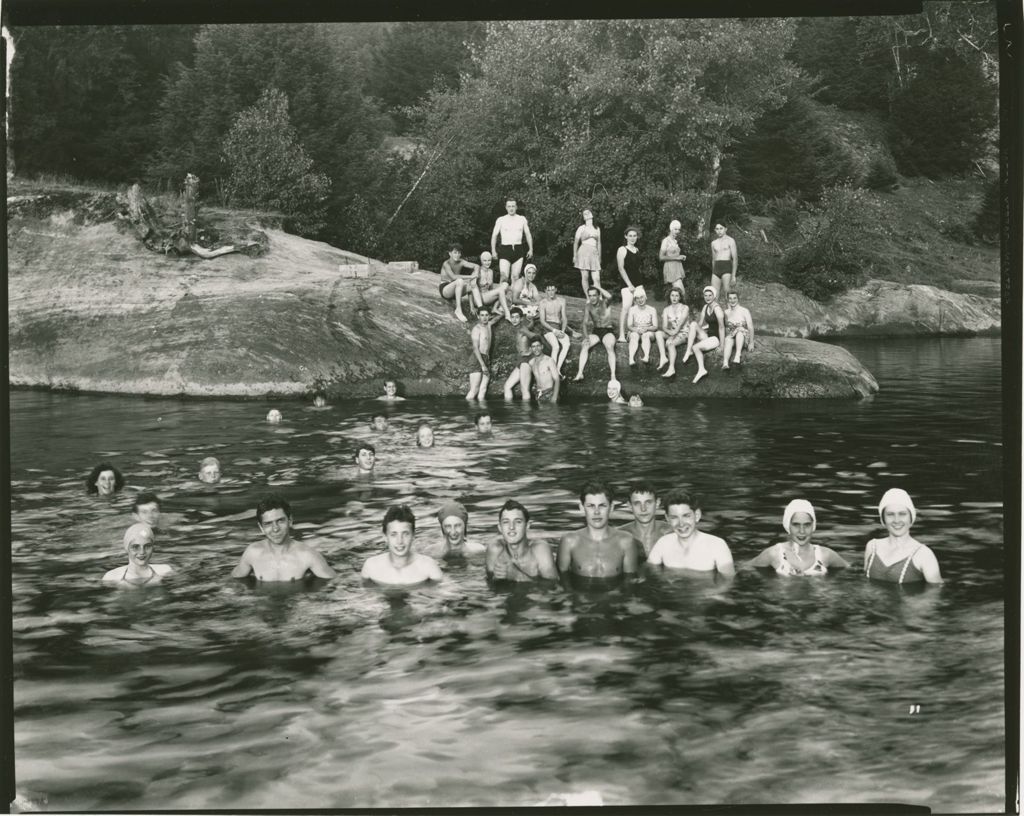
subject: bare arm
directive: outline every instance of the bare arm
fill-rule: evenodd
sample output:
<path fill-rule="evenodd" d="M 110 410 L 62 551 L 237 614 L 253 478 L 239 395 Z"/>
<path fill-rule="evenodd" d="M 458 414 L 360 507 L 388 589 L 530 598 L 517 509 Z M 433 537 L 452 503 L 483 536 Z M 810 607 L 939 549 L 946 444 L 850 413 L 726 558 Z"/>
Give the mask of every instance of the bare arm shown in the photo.
<path fill-rule="evenodd" d="M 601 256 L 601 235 L 600 228 L 597 228 L 597 234 L 596 238 L 597 250 L 598 260 Z"/>
<path fill-rule="evenodd" d="M 774 567 L 773 555 L 776 545 L 774 545 L 765 549 L 754 558 L 746 562 L 746 566 L 757 568 Z"/>
<path fill-rule="evenodd" d="M 310 571 L 317 577 L 327 579 L 335 577 L 336 573 L 327 563 L 322 554 L 318 551 L 311 548 L 309 552 L 310 557 L 307 566 Z"/>
<path fill-rule="evenodd" d="M 623 573 L 637 574 L 638 569 L 638 562 L 637 543 L 631 535 L 625 534 L 622 539 L 623 557 Z"/>
<path fill-rule="evenodd" d="M 573 258 L 575 264 L 578 255 L 578 251 L 581 241 L 581 232 L 583 228 L 582 224 L 577 230 L 574 236 L 573 245 Z"/>
<path fill-rule="evenodd" d="M 745 320 L 748 330 L 747 347 L 752 348 L 754 344 L 754 327 L 750 311 L 744 306 Z"/>
<path fill-rule="evenodd" d="M 825 557 L 824 562 L 828 567 L 847 568 L 851 565 L 840 555 L 830 548 L 824 547 L 820 547 Z"/>
<path fill-rule="evenodd" d="M 627 288 L 632 291 L 635 287 L 631 282 L 624 267 L 624 261 L 627 250 L 624 245 L 617 250 L 616 259 L 619 273 Z"/>
<path fill-rule="evenodd" d="M 496 220 L 491 237 L 491 251 L 493 256 L 497 258 L 497 252 L 496 245 L 497 239 L 500 233 L 500 217 Z"/>
<path fill-rule="evenodd" d="M 560 306 L 560 327 L 563 333 L 566 329 L 567 325 L 566 304 L 564 299 L 561 299 Z"/>
<path fill-rule="evenodd" d="M 652 565 L 663 565 L 662 547 L 660 543 L 661 539 L 659 539 L 654 545 L 647 558 L 647 564 Z"/>
<path fill-rule="evenodd" d="M 441 581 L 443 578 L 443 573 L 438 563 L 431 558 L 424 556 L 426 560 L 425 568 L 425 572 L 429 580 L 436 581 Z"/>
<path fill-rule="evenodd" d="M 555 327 L 550 325 L 546 320 L 545 308 L 540 308 L 538 316 L 538 321 L 543 328 L 547 332 L 551 332 L 555 331 Z"/>
<path fill-rule="evenodd" d="M 921 570 L 927 583 L 943 583 L 937 560 L 933 552 L 928 547 L 923 547 L 918 552 L 914 559 L 915 563 Z"/>
<path fill-rule="evenodd" d="M 243 553 L 238 564 L 232 571 L 231 576 L 235 578 L 240 578 L 245 577 L 253 571 L 253 567 L 251 562 L 249 559 L 251 544 Z"/>
<path fill-rule="evenodd" d="M 565 535 L 560 540 L 557 561 L 557 569 L 562 574 L 567 574 L 571 565 L 571 550 L 572 546 L 571 539 L 571 535 Z"/>
<path fill-rule="evenodd" d="M 528 248 L 527 255 L 527 259 L 532 259 L 533 255 L 533 246 L 532 235 L 529 228 L 528 222 L 524 217 L 524 224 L 523 229 Z"/>
<path fill-rule="evenodd" d="M 663 262 L 676 259 L 676 256 L 668 254 L 667 248 L 669 240 L 669 238 L 667 237 L 662 240 L 659 250 L 658 261 Z"/>
<path fill-rule="evenodd" d="M 559 398 L 561 377 L 555 364 L 549 357 L 547 364 L 553 380 L 552 401 L 553 403 L 557 403 Z"/>
<path fill-rule="evenodd" d="M 738 265 L 738 258 L 737 247 L 734 239 L 729 237 L 732 260 L 732 272 L 734 279 L 736 276 Z"/>
<path fill-rule="evenodd" d="M 630 307 L 629 311 L 627 313 L 627 330 L 631 332 L 636 330 L 636 316 L 638 307 L 634 305 Z"/>
<path fill-rule="evenodd" d="M 731 552 L 724 540 L 719 539 L 716 543 L 715 564 L 716 568 L 721 575 L 728 577 L 734 576 L 736 572 Z"/>
<path fill-rule="evenodd" d="M 559 575 L 550 546 L 546 540 L 541 540 L 533 543 L 533 550 L 540 574 L 544 578 L 557 580 Z"/>

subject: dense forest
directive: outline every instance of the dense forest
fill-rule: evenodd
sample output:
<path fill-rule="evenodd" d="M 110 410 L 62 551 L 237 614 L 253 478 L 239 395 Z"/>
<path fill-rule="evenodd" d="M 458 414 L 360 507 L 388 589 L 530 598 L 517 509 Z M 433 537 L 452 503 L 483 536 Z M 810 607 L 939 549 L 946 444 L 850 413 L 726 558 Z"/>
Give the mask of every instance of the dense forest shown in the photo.
<path fill-rule="evenodd" d="M 993 2 L 928 2 L 920 15 L 905 17 L 711 19 L 164 26 L 36 27 L 16 31 L 11 80 L 9 160 L 20 178 L 61 177 L 113 186 L 139 179 L 149 191 L 176 191 L 187 173 L 198 174 L 206 203 L 279 212 L 293 231 L 379 258 L 415 258 L 436 269 L 450 241 L 461 241 L 470 257 L 485 247 L 506 195 L 516 196 L 530 221 L 540 268 L 569 282 L 572 238 L 583 206 L 591 208 L 604 232 L 607 264 L 626 225 L 641 227 L 653 270 L 656 241 L 672 217 L 683 221 L 683 243 L 696 248 L 717 219 L 751 237 L 746 272 L 824 297 L 856 283 L 864 270 L 857 233 L 872 222 L 876 199 L 912 179 L 987 178 L 987 191 L 964 222 L 943 225 L 951 239 L 967 243 L 993 240 L 998 227 L 996 14 Z"/>

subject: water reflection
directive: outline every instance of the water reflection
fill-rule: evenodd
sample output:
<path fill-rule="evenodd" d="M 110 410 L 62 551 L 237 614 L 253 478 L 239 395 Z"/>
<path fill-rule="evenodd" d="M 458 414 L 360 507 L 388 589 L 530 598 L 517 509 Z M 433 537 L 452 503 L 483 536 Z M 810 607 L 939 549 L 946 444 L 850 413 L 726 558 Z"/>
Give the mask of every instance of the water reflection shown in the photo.
<path fill-rule="evenodd" d="M 11 395 L 12 537 L 16 768 L 20 787 L 46 793 L 51 808 L 68 810 L 532 805 L 560 793 L 599 791 L 605 804 L 685 804 L 718 802 L 905 801 L 942 810 L 995 810 L 1003 808 L 1003 544 L 998 341 L 851 343 L 883 387 L 870 403 L 696 401 L 631 410 L 594 402 L 551 410 L 493 402 L 494 434 L 480 439 L 462 401 L 365 402 L 317 411 L 286 406 L 284 423 L 268 427 L 263 405 L 241 402 L 187 402 L 16 392 Z M 522 500 L 533 516 L 532 534 L 549 536 L 580 527 L 577 486 L 591 476 L 607 477 L 621 497 L 635 478 L 696 488 L 705 500 L 703 528 L 726 539 L 739 563 L 780 538 L 782 508 L 795 495 L 811 499 L 819 515 L 816 538 L 855 565 L 819 580 L 788 580 L 744 570 L 731 583 L 666 572 L 620 586 L 487 585 L 480 557 L 450 560 L 441 586 L 391 592 L 364 586 L 357 576 L 364 558 L 381 551 L 380 519 L 392 502 L 411 501 L 418 518 L 418 542 L 429 548 L 439 537 L 434 512 L 448 498 L 467 505 L 470 538 L 488 540 L 505 497 Z M 85 497 L 81 481 L 99 456 L 116 462 L 134 488 L 157 491 L 165 506 L 156 548 L 180 574 L 142 593 L 100 588 L 98 577 L 123 557 L 119 539 L 130 519 L 131 488 L 107 503 Z M 321 549 L 339 578 L 261 587 L 226 578 L 245 547 L 257 537 L 255 501 L 272 484 L 295 509 L 295 535 Z M 875 509 L 880 494 L 895 483 L 919 501 L 915 535 L 935 550 L 948 583 L 936 588 L 892 587 L 862 580 L 863 544 L 880 533 Z M 378 447 L 373 481 L 323 480 L 328 470 L 351 463 L 356 442 L 369 439 Z M 225 479 L 213 487 L 195 481 L 196 463 L 210 453 L 220 459 Z M 414 429 L 423 420 L 435 426 L 436 447 L 415 448 Z M 383 408 L 390 430 L 370 431 L 369 417 Z M 620 504 L 612 521 L 630 520 Z"/>

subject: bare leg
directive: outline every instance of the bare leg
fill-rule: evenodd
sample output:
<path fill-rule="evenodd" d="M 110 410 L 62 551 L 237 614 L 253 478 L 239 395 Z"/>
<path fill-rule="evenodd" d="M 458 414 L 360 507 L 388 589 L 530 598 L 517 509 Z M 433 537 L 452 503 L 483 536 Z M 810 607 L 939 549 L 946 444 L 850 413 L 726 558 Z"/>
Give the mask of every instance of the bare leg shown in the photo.
<path fill-rule="evenodd" d="M 650 361 L 650 356 L 652 340 L 652 332 L 646 331 L 641 334 L 641 347 L 643 354 L 642 360 L 646 363 Z"/>
<path fill-rule="evenodd" d="M 470 280 L 470 293 L 472 301 L 475 303 L 477 308 L 479 308 L 483 305 L 482 296 L 476 279 Z"/>
<path fill-rule="evenodd" d="M 522 395 L 522 399 L 527 402 L 530 398 L 530 391 L 532 380 L 532 370 L 529 364 L 524 362 L 520 364 L 520 384 Z"/>
<path fill-rule="evenodd" d="M 633 296 L 631 291 L 627 288 L 621 288 L 622 306 L 620 316 L 620 328 L 618 342 L 626 342 L 625 326 L 626 326 L 627 313 L 633 302 Z"/>
<path fill-rule="evenodd" d="M 590 335 L 584 339 L 581 345 L 578 368 L 574 381 L 579 381 L 584 379 L 583 373 L 589 358 L 589 349 L 599 341 L 595 335 Z"/>
<path fill-rule="evenodd" d="M 733 275 L 730 273 L 726 273 L 722 275 L 722 298 L 724 303 L 733 287 Z"/>
<path fill-rule="evenodd" d="M 489 384 L 490 375 L 482 372 L 477 396 L 479 402 L 484 402 L 487 388 Z"/>
<path fill-rule="evenodd" d="M 617 364 L 616 347 L 616 339 L 612 333 L 605 333 L 601 341 L 606 350 L 610 374 L 610 379 L 616 379 L 616 368 Z"/>
<path fill-rule="evenodd" d="M 581 277 L 581 284 L 584 298 L 587 298 L 588 284 L 589 274 L 588 270 L 580 269 Z"/>
<path fill-rule="evenodd" d="M 508 287 L 506 283 L 498 283 L 495 288 L 482 293 L 481 297 L 482 301 L 482 305 L 490 305 L 497 301 L 501 302 L 500 303 L 506 319 L 510 319 L 510 315 L 506 295 Z"/>
<path fill-rule="evenodd" d="M 524 258 L 520 258 L 511 264 L 511 280 L 513 283 L 520 277 L 524 262 Z"/>
<path fill-rule="evenodd" d="M 639 334 L 634 331 L 630 331 L 628 338 L 629 365 L 635 365 L 635 358 L 639 344 Z"/>
<path fill-rule="evenodd" d="M 704 364 L 704 355 L 703 351 L 700 347 L 700 342 L 697 345 L 693 347 L 693 353 L 696 359 L 698 366 L 698 370 L 696 375 L 693 379 L 693 383 L 697 383 L 702 378 L 708 374 Z"/>
<path fill-rule="evenodd" d="M 733 337 L 727 335 L 725 338 L 724 345 L 722 367 L 724 369 L 729 369 L 729 358 L 734 342 Z"/>
<path fill-rule="evenodd" d="M 466 401 L 473 401 L 476 397 L 481 381 L 481 372 L 473 372 L 469 374 L 469 390 L 466 396 Z"/>
<path fill-rule="evenodd" d="M 660 330 L 655 332 L 655 338 L 659 354 L 659 363 L 658 368 L 659 370 L 667 364 L 667 357 L 664 332 Z"/>
<path fill-rule="evenodd" d="M 462 301 L 465 282 L 462 278 L 455 281 L 456 285 L 455 294 L 455 314 L 458 319 L 463 322 L 469 322 L 462 309 Z"/>
<path fill-rule="evenodd" d="M 689 326 L 687 347 L 683 355 L 682 363 L 685 364 L 693 353 L 693 346 L 699 327 L 695 321 L 692 321 Z"/>
<path fill-rule="evenodd" d="M 716 289 L 716 293 L 720 293 L 722 284 L 722 280 L 716 273 L 712 272 L 712 276 L 711 285 Z"/>
<path fill-rule="evenodd" d="M 516 367 L 509 375 L 504 384 L 504 399 L 507 401 L 513 401 L 513 390 L 514 386 L 520 383 L 520 368 Z"/>
<path fill-rule="evenodd" d="M 674 376 L 676 372 L 675 368 L 677 353 L 677 343 L 673 341 L 679 338 L 679 334 L 668 342 L 667 352 L 668 360 L 668 367 L 662 376 L 666 378 Z"/>
<path fill-rule="evenodd" d="M 544 338 L 551 347 L 551 358 L 557 362 L 560 347 L 558 339 L 554 333 L 555 332 L 548 332 L 544 334 Z"/>
<path fill-rule="evenodd" d="M 741 331 L 735 336 L 736 346 L 735 356 L 733 362 L 736 363 L 741 363 L 741 354 L 745 339 L 745 333 Z"/>
<path fill-rule="evenodd" d="M 499 259 L 499 280 L 507 283 L 510 279 L 510 270 L 511 266 L 509 261 L 505 259 Z M 514 284 L 514 279 L 511 280 Z"/>
<path fill-rule="evenodd" d="M 564 364 L 570 349 L 571 343 L 570 337 L 566 334 L 559 340 L 561 346 L 561 350 L 556 362 L 556 366 L 561 372 L 561 369 Z"/>

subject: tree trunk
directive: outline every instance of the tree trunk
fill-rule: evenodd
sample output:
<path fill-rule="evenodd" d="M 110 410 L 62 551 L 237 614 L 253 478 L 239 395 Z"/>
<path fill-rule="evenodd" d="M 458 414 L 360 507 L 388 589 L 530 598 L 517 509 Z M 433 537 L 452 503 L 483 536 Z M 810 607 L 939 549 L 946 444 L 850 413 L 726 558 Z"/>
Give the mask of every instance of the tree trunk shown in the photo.
<path fill-rule="evenodd" d="M 697 240 L 703 240 L 709 238 L 713 226 L 711 222 L 721 167 L 721 150 L 716 148 L 712 160 L 705 187 L 706 201 L 704 211 L 697 224 Z"/>
<path fill-rule="evenodd" d="M 184 231 L 189 245 L 197 242 L 197 195 L 199 178 L 190 173 L 186 176 L 184 188 Z"/>

